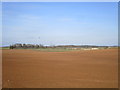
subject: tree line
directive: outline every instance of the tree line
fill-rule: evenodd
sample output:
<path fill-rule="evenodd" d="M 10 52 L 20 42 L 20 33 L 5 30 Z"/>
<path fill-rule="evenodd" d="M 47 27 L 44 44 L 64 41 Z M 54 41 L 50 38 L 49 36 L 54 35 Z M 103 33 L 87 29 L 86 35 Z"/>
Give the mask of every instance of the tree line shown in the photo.
<path fill-rule="evenodd" d="M 25 48 L 23 49 L 30 48 L 45 48 L 45 46 L 44 46 L 40 44 L 41 45 L 35 44 L 37 45 L 31 44 L 13 44 L 15 45 L 10 45 L 10 49 L 19 48 L 17 49 L 21 48 Z"/>
<path fill-rule="evenodd" d="M 35 49 L 40 48 L 108 48 L 108 46 L 101 46 L 87 45 L 63 45 L 53 46 L 55 45 L 51 46 L 45 46 L 41 44 L 37 45 L 39 44 L 33 45 L 35 44 L 12 44 L 14 45 L 10 45 L 10 49 L 25 49 L 29 48 L 27 49 L 32 48 L 30 49 L 35 48 Z"/>

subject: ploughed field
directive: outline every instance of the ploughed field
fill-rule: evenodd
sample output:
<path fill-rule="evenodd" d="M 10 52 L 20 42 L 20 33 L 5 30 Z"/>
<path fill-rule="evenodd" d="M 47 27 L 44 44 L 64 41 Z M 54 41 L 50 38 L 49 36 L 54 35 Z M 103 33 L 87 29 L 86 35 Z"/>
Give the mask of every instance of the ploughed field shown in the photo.
<path fill-rule="evenodd" d="M 3 72 L 2 79 L 3 79 L 2 86 L 4 88 L 117 88 L 118 86 L 118 53 L 117 49 L 113 49 L 95 50 L 85 50 L 77 51 L 57 52 L 44 52 L 37 50 L 21 50 L 17 49 L 9 50 L 5 49 L 7 50 L 3 50 L 2 68 Z"/>

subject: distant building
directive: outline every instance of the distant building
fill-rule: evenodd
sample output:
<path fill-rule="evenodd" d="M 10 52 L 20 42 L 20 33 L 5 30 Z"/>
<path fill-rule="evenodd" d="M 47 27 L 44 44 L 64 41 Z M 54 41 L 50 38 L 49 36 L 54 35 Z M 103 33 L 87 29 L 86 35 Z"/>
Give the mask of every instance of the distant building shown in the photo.
<path fill-rule="evenodd" d="M 98 50 L 100 48 L 90 48 L 93 50 Z"/>

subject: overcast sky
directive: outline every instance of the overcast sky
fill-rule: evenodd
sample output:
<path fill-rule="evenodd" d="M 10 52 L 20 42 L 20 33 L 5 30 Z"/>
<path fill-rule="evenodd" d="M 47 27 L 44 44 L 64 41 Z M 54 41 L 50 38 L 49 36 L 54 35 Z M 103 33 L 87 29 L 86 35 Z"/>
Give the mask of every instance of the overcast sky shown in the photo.
<path fill-rule="evenodd" d="M 117 45 L 118 43 L 118 3 L 116 2 L 65 2 L 36 2 L 15 2 L 4 2 L 2 5 L 2 9 L 3 29 L 3 46 L 18 43 L 26 43 L 35 44 L 52 45 L 66 44 L 83 45 Z"/>

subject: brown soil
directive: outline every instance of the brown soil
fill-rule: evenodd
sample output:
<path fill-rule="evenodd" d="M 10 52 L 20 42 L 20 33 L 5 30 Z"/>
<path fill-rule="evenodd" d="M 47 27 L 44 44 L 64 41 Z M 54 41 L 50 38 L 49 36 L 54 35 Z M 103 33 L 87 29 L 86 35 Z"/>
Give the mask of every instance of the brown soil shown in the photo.
<path fill-rule="evenodd" d="M 3 82 L 2 84 L 3 88 L 117 88 L 118 86 L 118 54 L 117 49 L 106 49 L 104 50 L 95 50 L 79 51 L 59 52 L 43 52 L 31 50 L 3 50 L 3 77 Z"/>
<path fill-rule="evenodd" d="M 2 50 L 0 50 L 0 89 L 2 89 Z"/>

